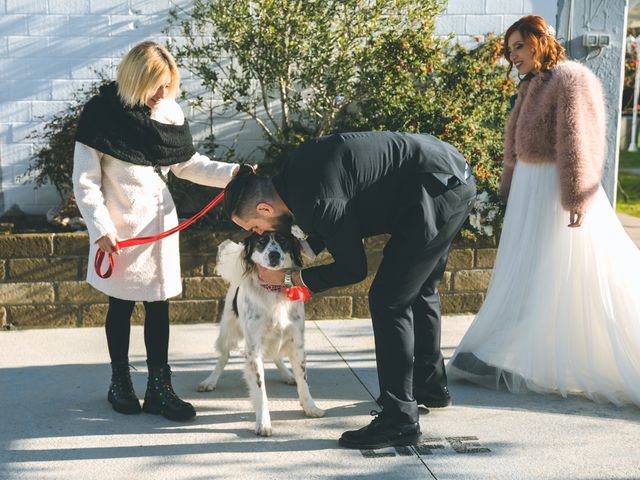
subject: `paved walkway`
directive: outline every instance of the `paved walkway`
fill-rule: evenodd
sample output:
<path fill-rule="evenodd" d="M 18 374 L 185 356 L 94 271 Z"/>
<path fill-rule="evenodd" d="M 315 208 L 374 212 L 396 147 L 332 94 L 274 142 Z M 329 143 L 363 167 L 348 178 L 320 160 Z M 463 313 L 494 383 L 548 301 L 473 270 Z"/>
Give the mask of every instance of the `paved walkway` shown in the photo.
<path fill-rule="evenodd" d="M 344 429 L 359 428 L 370 421 L 377 388 L 370 320 L 306 322 L 310 392 L 327 414 L 323 419 L 306 418 L 301 412 L 294 387 L 281 384 L 276 370 L 270 364 L 266 377 L 274 430 L 272 438 L 258 438 L 253 432 L 254 417 L 242 378 L 242 358 L 234 356 L 215 391 L 201 394 L 194 389 L 214 364 L 212 346 L 219 327 L 210 324 L 173 326 L 170 357 L 174 368 L 174 384 L 179 394 L 194 404 L 199 414 L 193 422 L 176 423 L 148 414 L 125 416 L 113 412 L 105 399 L 110 374 L 102 328 L 33 330 L 0 332 L 0 480 L 172 479 L 206 480 L 213 479 L 552 479 L 640 479 L 640 408 L 594 403 L 582 398 L 564 398 L 533 394 L 515 395 L 462 383 L 450 384 L 455 406 L 421 414 L 424 443 L 418 448 L 387 449 L 375 452 L 339 449 L 336 440 Z M 130 358 L 139 371 L 133 374 L 136 391 L 143 395 L 146 375 L 142 327 L 133 327 Z M 442 342 L 446 356 L 450 356 L 472 317 L 445 317 Z"/>
<path fill-rule="evenodd" d="M 626 232 L 640 249 L 640 218 L 628 215 L 622 213 L 618 213 L 617 215 L 625 229 Z"/>

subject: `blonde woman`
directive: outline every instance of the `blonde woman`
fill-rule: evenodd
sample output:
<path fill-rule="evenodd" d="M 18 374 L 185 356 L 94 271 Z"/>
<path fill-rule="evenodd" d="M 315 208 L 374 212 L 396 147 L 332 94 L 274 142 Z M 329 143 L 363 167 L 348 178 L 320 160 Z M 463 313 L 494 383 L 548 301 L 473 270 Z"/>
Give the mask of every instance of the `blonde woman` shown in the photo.
<path fill-rule="evenodd" d="M 505 55 L 511 67 L 515 67 L 522 79 L 506 129 L 501 193 L 507 204 L 503 230 L 490 286 L 483 306 L 458 347 L 448 367 L 448 373 L 497 387 L 503 381 L 511 391 L 530 390 L 563 395 L 582 394 L 593 400 L 640 404 L 640 252 L 624 231 L 600 184 L 605 154 L 605 106 L 600 82 L 589 68 L 576 62 L 564 61 L 564 50 L 543 18 L 527 15 L 510 26 L 505 35 Z"/>
<path fill-rule="evenodd" d="M 89 266 L 98 249 L 108 253 L 115 252 L 118 239 L 157 234 L 178 225 L 176 209 L 166 183 L 169 171 L 178 177 L 212 187 L 224 187 L 236 172 L 238 165 L 212 161 L 195 152 L 187 121 L 175 100 L 179 89 L 180 76 L 175 61 L 164 46 L 147 41 L 134 46 L 117 67 L 117 81 L 101 87 L 99 94 L 87 102 L 81 116 L 76 136 L 73 179 L 74 191 L 81 212 L 86 222 L 90 241 Z M 173 420 L 188 420 L 197 414 L 192 405 L 181 400 L 173 390 L 168 362 L 169 318 L 168 299 L 182 293 L 178 235 L 172 235 L 160 241 L 123 250 L 119 253 L 115 270 L 110 278 L 102 279 L 89 267 L 87 273 L 87 282 L 109 297 L 109 305 L 105 326 L 112 371 L 108 400 L 116 411 L 127 414 L 144 412 L 161 415 Z M 129 371 L 128 356 L 131 316 L 136 301 L 143 301 L 145 309 L 144 336 L 147 354 L 148 384 L 142 410 L 133 388 Z"/>

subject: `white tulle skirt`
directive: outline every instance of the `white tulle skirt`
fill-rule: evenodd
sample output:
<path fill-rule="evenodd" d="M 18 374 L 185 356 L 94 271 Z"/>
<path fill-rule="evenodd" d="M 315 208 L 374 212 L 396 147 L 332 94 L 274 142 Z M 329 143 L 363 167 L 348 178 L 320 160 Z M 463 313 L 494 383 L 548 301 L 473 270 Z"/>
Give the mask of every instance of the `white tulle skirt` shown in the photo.
<path fill-rule="evenodd" d="M 531 390 L 544 393 L 582 394 L 596 401 L 610 401 L 616 404 L 632 402 L 640 406 L 640 251 L 625 232 L 601 187 L 580 228 L 568 228 L 569 213 L 561 207 L 556 165 L 517 162 L 493 274 L 484 304 L 447 365 L 450 378 L 463 378 L 496 387 L 503 381 L 511 391 Z"/>

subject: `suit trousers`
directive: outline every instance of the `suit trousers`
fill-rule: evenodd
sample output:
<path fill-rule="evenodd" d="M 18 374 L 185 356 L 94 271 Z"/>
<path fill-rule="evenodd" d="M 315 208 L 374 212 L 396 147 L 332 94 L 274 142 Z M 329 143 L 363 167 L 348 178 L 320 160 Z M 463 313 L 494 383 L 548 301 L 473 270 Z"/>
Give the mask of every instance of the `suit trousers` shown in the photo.
<path fill-rule="evenodd" d="M 413 391 L 437 390 L 446 385 L 444 360 L 440 350 L 440 327 L 441 321 L 440 300 L 437 288 L 443 276 L 451 243 L 468 217 L 476 195 L 475 180 L 471 176 L 465 185 L 455 179 L 446 186 L 429 174 L 425 174 L 418 187 L 419 193 L 412 204 L 404 207 L 399 213 L 390 238 L 384 249 L 383 258 L 369 292 L 369 304 L 373 325 L 377 367 L 383 412 L 400 422 L 417 422 L 418 410 Z"/>

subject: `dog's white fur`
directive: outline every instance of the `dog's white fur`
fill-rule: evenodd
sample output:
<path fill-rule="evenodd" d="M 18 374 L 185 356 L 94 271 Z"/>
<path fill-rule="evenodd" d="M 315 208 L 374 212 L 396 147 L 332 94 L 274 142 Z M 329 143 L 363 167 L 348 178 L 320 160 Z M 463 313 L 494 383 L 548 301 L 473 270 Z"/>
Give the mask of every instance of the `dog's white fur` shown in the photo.
<path fill-rule="evenodd" d="M 317 407 L 310 394 L 306 378 L 304 342 L 304 304 L 300 301 L 290 301 L 283 292 L 268 290 L 261 286 L 255 268 L 245 271 L 242 259 L 244 246 L 228 240 L 219 245 L 216 272 L 231 285 L 227 293 L 216 346 L 219 356 L 215 369 L 198 387 L 198 391 L 211 391 L 215 388 L 229 357 L 231 350 L 235 348 L 240 340 L 245 339 L 245 378 L 256 413 L 255 433 L 262 436 L 272 436 L 272 428 L 265 386 L 264 358 L 273 359 L 284 381 L 289 384 L 296 384 L 301 405 L 306 415 L 312 417 L 322 417 L 325 411 Z M 282 250 L 272 235 L 269 243 L 262 252 L 251 251 L 251 261 L 269 268 L 278 269 L 294 267 L 293 258 Z M 279 251 L 280 259 L 278 265 L 269 265 L 269 252 Z M 293 374 L 288 370 L 283 361 L 284 356 L 288 357 L 293 370 Z M 238 315 L 235 314 L 233 306 L 236 289 Z"/>

